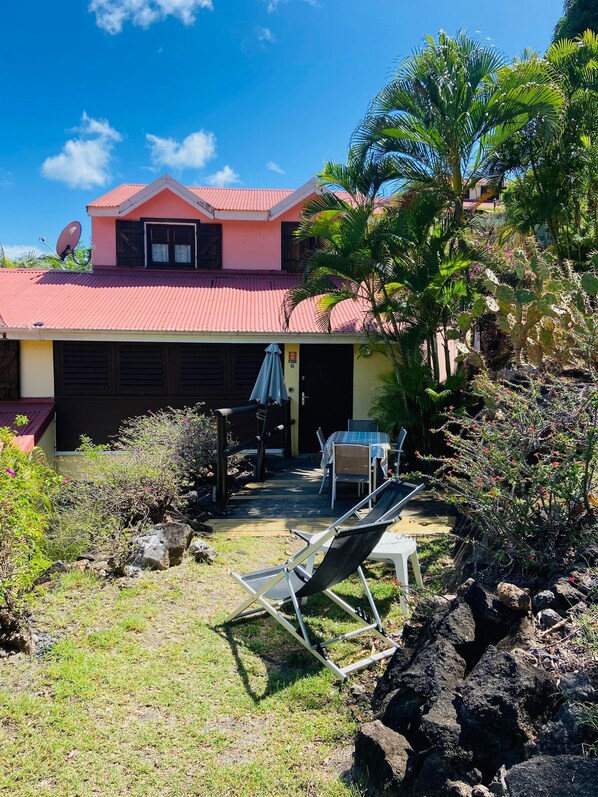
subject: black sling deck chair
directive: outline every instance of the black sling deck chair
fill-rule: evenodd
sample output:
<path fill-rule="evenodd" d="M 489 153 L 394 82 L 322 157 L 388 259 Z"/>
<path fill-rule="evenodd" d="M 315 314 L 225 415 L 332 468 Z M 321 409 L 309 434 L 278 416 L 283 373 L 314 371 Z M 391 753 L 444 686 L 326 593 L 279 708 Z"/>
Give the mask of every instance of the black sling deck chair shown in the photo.
<path fill-rule="evenodd" d="M 227 623 L 265 610 L 320 661 L 343 681 L 349 673 L 363 668 L 392 655 L 398 645 L 385 634 L 377 608 L 361 567 L 364 561 L 374 549 L 387 529 L 398 519 L 403 508 L 411 498 L 422 490 L 424 486 L 401 482 L 387 481 L 324 531 L 312 536 L 307 545 L 280 566 L 242 575 L 234 572 L 230 574 L 250 596 L 224 621 Z M 316 594 L 324 594 L 359 624 L 359 628 L 324 641 L 312 642 L 301 610 L 300 601 Z M 327 647 L 336 642 L 355 637 L 365 632 L 374 635 L 391 646 L 340 668 L 329 658 Z M 331 589 L 356 571 L 368 601 L 372 617 L 368 617 L 362 610 L 354 608 Z M 377 499 L 373 509 L 351 526 L 340 525 L 354 515 L 368 502 Z M 299 624 L 297 628 L 278 610 L 291 603 Z M 314 557 L 330 543 L 319 566 L 312 571 Z M 259 608 L 251 608 L 254 603 L 259 604 Z"/>

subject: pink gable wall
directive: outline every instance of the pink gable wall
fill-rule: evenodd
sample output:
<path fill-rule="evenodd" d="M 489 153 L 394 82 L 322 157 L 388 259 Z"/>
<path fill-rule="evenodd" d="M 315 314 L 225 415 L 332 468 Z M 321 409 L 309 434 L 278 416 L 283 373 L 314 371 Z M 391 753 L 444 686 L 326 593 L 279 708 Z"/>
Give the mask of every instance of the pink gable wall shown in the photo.
<path fill-rule="evenodd" d="M 199 220 L 202 224 L 217 223 L 222 224 L 223 238 L 223 270 L 281 270 L 281 221 L 298 221 L 300 217 L 300 206 L 295 207 L 273 221 L 253 220 L 210 219 L 167 189 L 158 195 L 148 201 L 123 218 L 134 220 L 142 218 L 187 219 Z M 116 256 L 115 217 L 95 216 L 92 220 L 93 261 L 95 267 L 104 268 L 116 268 Z"/>

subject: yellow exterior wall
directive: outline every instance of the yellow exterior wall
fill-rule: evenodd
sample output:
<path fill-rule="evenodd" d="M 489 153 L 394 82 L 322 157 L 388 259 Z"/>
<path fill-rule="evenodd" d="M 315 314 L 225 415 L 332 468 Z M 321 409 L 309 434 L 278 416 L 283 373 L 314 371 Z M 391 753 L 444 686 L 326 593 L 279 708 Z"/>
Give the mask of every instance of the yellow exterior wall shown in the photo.
<path fill-rule="evenodd" d="M 88 461 L 81 453 L 69 453 L 67 454 L 60 454 L 55 457 L 55 469 L 62 475 L 66 477 L 75 479 L 80 478 L 86 478 L 89 476 L 87 466 Z M 100 454 L 101 457 L 106 457 L 115 458 L 124 456 L 122 452 L 108 451 Z"/>
<path fill-rule="evenodd" d="M 31 398 L 52 397 L 54 393 L 54 380 L 53 347 L 52 341 L 20 340 L 20 372 L 21 398 Z"/>
<path fill-rule="evenodd" d="M 288 393 L 291 400 L 291 418 L 295 420 L 295 424 L 291 428 L 291 444 L 293 456 L 298 453 L 298 418 L 300 394 L 299 369 L 300 348 L 299 344 L 286 343 L 284 349 L 284 375 Z"/>
<path fill-rule="evenodd" d="M 55 467 L 55 421 L 52 421 L 42 436 L 37 445 L 38 448 L 42 449 L 46 457 L 47 462 L 50 467 Z"/>
<path fill-rule="evenodd" d="M 380 385 L 378 376 L 391 370 L 391 366 L 387 358 L 378 352 L 374 352 L 368 357 L 359 356 L 360 345 L 354 345 L 353 405 L 353 417 L 357 419 L 368 419 L 371 405 L 375 391 Z"/>

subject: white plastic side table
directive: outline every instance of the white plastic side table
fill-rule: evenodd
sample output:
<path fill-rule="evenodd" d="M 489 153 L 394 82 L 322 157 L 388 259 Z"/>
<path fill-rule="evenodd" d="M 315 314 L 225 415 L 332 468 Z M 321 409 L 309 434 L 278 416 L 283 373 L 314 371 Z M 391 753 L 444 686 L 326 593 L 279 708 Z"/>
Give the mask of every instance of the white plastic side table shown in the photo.
<path fill-rule="evenodd" d="M 410 563 L 413 571 L 415 582 L 418 587 L 424 587 L 417 554 L 417 545 L 415 539 L 391 532 L 385 532 L 373 551 L 369 554 L 368 559 L 376 561 L 384 561 L 392 563 L 395 568 L 397 581 L 404 587 L 404 592 L 401 596 L 400 601 L 401 611 L 406 611 L 405 599 L 409 594 L 408 564 Z M 313 556 L 306 564 L 306 571 L 311 572 L 313 566 Z M 322 549 L 327 549 L 332 541 L 331 539 Z M 309 535 L 312 540 L 315 535 Z"/>
<path fill-rule="evenodd" d="M 408 562 L 411 563 L 415 581 L 418 587 L 423 587 L 423 583 L 417 555 L 417 547 L 415 539 L 391 532 L 385 532 L 368 558 L 370 560 L 391 562 L 395 568 L 397 581 L 408 590 Z"/>

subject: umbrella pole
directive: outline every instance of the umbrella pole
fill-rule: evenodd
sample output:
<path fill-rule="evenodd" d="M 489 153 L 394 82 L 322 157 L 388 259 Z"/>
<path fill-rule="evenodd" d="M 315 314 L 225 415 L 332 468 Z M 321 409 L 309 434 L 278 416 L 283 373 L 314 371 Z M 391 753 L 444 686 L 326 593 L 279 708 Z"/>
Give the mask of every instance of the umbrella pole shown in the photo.
<path fill-rule="evenodd" d="M 263 418 L 261 431 L 259 436 L 254 477 L 258 482 L 263 482 L 265 479 L 265 462 L 266 440 L 268 409 L 268 403 L 266 403 L 263 412 Z"/>

